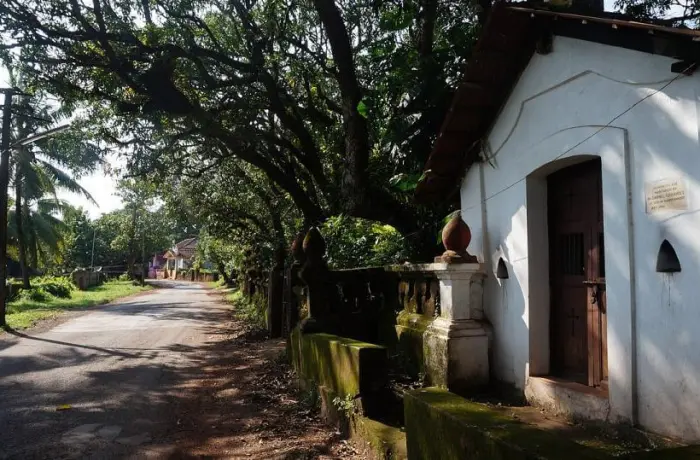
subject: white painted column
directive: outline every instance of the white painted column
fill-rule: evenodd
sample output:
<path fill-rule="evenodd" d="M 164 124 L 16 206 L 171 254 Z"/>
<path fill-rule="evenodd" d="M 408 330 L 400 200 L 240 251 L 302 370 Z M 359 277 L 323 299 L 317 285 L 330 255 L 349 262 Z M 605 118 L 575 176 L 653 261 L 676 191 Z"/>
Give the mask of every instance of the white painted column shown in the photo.
<path fill-rule="evenodd" d="M 439 386 L 458 391 L 481 386 L 489 382 L 489 364 L 488 357 L 490 330 L 488 322 L 484 320 L 483 303 L 483 283 L 486 275 L 483 266 L 477 263 L 459 264 L 436 263 L 430 265 L 429 269 L 435 272 L 440 284 L 440 316 L 433 321 L 424 334 L 424 350 L 426 374 L 431 385 Z"/>

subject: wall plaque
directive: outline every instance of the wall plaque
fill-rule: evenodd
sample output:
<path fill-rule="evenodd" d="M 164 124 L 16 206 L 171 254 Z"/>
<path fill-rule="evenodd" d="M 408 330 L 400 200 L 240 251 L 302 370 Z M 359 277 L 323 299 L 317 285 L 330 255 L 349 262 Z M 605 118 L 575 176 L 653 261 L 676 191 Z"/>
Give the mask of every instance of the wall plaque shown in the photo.
<path fill-rule="evenodd" d="M 647 183 L 645 184 L 646 210 L 647 213 L 652 213 L 669 210 L 688 210 L 688 204 L 686 190 L 686 186 L 684 180 L 680 178 L 668 179 Z"/>

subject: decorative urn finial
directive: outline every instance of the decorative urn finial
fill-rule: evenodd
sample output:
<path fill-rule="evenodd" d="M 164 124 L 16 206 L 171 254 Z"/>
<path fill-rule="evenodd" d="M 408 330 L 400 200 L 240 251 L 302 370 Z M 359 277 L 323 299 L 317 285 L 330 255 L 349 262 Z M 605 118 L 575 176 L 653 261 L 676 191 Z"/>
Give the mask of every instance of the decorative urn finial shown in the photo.
<path fill-rule="evenodd" d="M 311 227 L 307 233 L 303 240 L 303 250 L 307 260 L 313 263 L 320 263 L 325 255 L 326 251 L 326 244 L 319 230 L 315 227 Z"/>
<path fill-rule="evenodd" d="M 300 264 L 303 264 L 305 260 L 305 256 L 303 246 L 304 236 L 305 236 L 304 232 L 298 232 L 293 240 L 291 244 L 290 251 L 293 257 L 294 261 Z"/>
<path fill-rule="evenodd" d="M 469 226 L 461 219 L 461 211 L 456 211 L 443 229 L 442 234 L 442 241 L 446 250 L 442 255 L 436 258 L 435 262 L 454 263 L 478 263 L 477 258 L 467 252 L 467 248 L 471 240 L 471 232 Z"/>

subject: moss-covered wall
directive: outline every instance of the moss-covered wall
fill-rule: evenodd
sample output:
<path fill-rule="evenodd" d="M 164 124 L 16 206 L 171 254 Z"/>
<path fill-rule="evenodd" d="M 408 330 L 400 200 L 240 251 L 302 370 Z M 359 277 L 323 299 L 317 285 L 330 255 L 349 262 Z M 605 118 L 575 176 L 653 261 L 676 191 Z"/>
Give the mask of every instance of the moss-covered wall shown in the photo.
<path fill-rule="evenodd" d="M 290 343 L 293 364 L 299 376 L 305 379 L 326 387 L 337 394 L 345 396 L 354 396 L 364 393 L 370 393 L 384 387 L 387 376 L 387 351 L 385 347 L 324 333 L 312 334 L 303 334 L 296 328 L 291 334 Z"/>
<path fill-rule="evenodd" d="M 419 314 L 403 311 L 396 317 L 396 333 L 398 341 L 394 350 L 402 359 L 402 364 L 406 372 L 414 378 L 420 374 L 425 372 L 424 359 L 423 335 L 426 329 L 432 321 L 432 319 Z"/>
<path fill-rule="evenodd" d="M 456 460 L 460 459 L 483 460 L 566 459 L 570 460 L 599 459 L 610 458 L 595 450 L 579 445 L 553 434 L 513 420 L 503 416 L 481 404 L 469 402 L 465 399 L 441 389 L 427 388 L 406 393 L 404 403 L 408 456 L 411 460 Z"/>
<path fill-rule="evenodd" d="M 405 434 L 399 429 L 366 417 L 374 411 L 369 406 L 376 406 L 375 412 L 387 403 L 381 399 L 381 390 L 385 388 L 387 373 L 387 351 L 385 347 L 328 334 L 302 334 L 297 327 L 290 336 L 289 349 L 293 365 L 300 379 L 302 386 L 314 385 L 320 396 L 322 413 L 327 420 L 339 424 L 347 430 L 351 436 L 360 438 L 372 454 L 372 458 L 402 460 L 406 458 Z M 349 396 L 355 398 L 356 410 L 351 413 L 344 413 L 332 403 L 336 397 L 343 399 Z"/>
<path fill-rule="evenodd" d="M 544 430 L 516 420 L 483 404 L 471 402 L 445 390 L 436 388 L 426 388 L 409 392 L 404 396 L 405 426 L 408 460 L 456 460 L 460 459 L 481 460 L 591 460 L 595 459 L 654 460 L 679 460 L 700 459 L 700 446 L 688 446 L 652 451 L 639 451 L 619 457 L 602 443 L 585 444 L 574 442 L 559 430 Z"/>

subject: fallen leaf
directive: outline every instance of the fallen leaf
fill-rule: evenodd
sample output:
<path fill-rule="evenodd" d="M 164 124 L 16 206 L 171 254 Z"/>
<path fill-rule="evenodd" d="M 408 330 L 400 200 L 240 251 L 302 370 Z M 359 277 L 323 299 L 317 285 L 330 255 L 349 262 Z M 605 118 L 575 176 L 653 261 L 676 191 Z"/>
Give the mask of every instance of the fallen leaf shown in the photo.
<path fill-rule="evenodd" d="M 67 410 L 72 409 L 72 406 L 69 404 L 64 404 L 56 407 L 56 411 L 63 411 Z"/>

